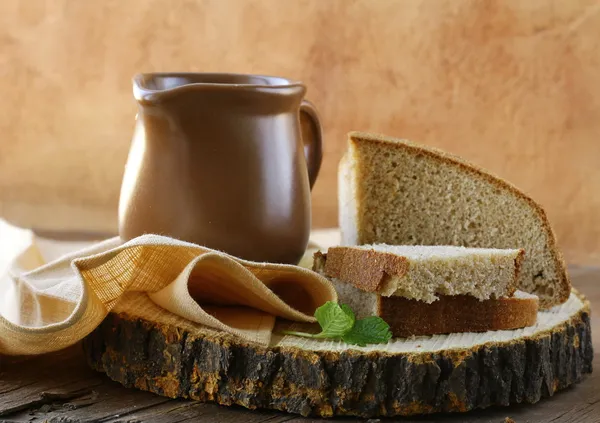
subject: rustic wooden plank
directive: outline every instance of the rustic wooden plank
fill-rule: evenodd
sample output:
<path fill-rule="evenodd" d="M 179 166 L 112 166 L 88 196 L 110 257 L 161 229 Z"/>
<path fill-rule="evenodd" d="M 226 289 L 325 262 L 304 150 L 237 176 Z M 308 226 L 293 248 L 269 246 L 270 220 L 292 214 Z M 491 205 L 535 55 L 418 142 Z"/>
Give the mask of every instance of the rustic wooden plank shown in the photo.
<path fill-rule="evenodd" d="M 105 381 L 105 383 L 88 392 L 81 394 L 73 391 L 73 396 L 69 395 L 60 396 L 45 396 L 47 401 L 29 404 L 28 408 L 6 416 L 10 421 L 25 422 L 35 418 L 39 421 L 54 421 L 79 423 L 84 422 L 101 422 L 110 421 L 115 418 L 125 421 L 129 420 L 129 415 L 165 403 L 171 402 L 169 399 L 139 391 L 123 389 Z"/>
<path fill-rule="evenodd" d="M 92 421 L 113 416 L 117 413 L 121 415 L 133 412 L 143 408 L 169 401 L 168 399 L 133 390 L 125 389 L 89 368 L 82 354 L 81 345 L 77 345 L 62 351 L 25 359 L 21 357 L 1 358 L 0 364 L 3 395 L 0 393 L 0 420 L 10 417 L 10 421 L 30 421 L 33 417 L 47 419 L 63 417 L 75 421 Z"/>
<path fill-rule="evenodd" d="M 66 400 L 92 392 L 93 388 L 103 383 L 103 379 L 97 375 L 87 370 L 81 361 L 74 361 L 73 357 L 80 354 L 80 346 L 46 356 L 42 356 L 23 361 L 16 359 L 1 359 L 0 364 L 2 371 L 2 399 L 0 403 L 0 416 L 7 415 L 25 409 L 42 406 L 62 396 Z"/>
<path fill-rule="evenodd" d="M 146 410 L 128 415 L 126 420 L 133 421 L 159 423 L 164 423 L 197 422 L 200 418 L 203 423 L 225 423 L 229 422 L 260 423 L 264 422 L 273 423 L 280 423 L 289 421 L 297 417 L 286 413 L 260 410 L 249 411 L 244 408 L 235 406 L 231 407 L 220 406 L 213 404 L 202 403 L 184 400 L 172 400 L 167 403 L 161 404 Z M 106 420 L 107 423 L 119 423 L 123 421 L 120 416 L 112 419 Z"/>

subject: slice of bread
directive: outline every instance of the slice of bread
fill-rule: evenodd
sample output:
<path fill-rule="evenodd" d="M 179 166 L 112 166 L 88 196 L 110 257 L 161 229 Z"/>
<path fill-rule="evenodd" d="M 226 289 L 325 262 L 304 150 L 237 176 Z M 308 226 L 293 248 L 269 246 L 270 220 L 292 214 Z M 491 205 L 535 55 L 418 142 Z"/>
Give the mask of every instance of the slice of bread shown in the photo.
<path fill-rule="evenodd" d="M 429 304 L 419 301 L 396 296 L 384 297 L 375 293 L 363 291 L 350 284 L 332 278 L 332 282 L 338 293 L 338 301 L 351 307 L 358 318 L 375 315 L 381 317 L 387 322 L 394 337 L 424 336 L 460 332 L 484 332 L 494 330 L 511 330 L 533 325 L 537 322 L 538 297 L 517 290 L 513 296 L 481 301 L 469 295 L 440 296 L 439 300 Z"/>
<path fill-rule="evenodd" d="M 567 301 L 570 291 L 570 284 L 562 257 L 557 248 L 555 237 L 543 209 L 531 199 L 507 182 L 459 158 L 435 149 L 410 142 L 377 135 L 353 132 L 349 134 L 349 149 L 339 165 L 339 211 L 343 245 L 355 245 L 376 243 L 422 245 L 454 245 L 490 248 L 523 248 L 526 254 L 519 280 L 519 289 L 540 296 L 540 308 L 548 308 Z"/>
<path fill-rule="evenodd" d="M 366 292 L 373 292 L 386 297 L 399 296 L 431 303 L 438 299 L 438 295 L 469 295 L 481 300 L 511 296 L 515 292 L 524 251 L 516 249 L 496 249 L 468 248 L 456 246 L 394 246 L 381 244 L 352 247 L 330 247 L 326 255 L 320 252 L 315 253 L 314 264 L 316 270 L 328 277 L 342 280 Z"/>
<path fill-rule="evenodd" d="M 483 332 L 493 330 L 511 330 L 536 324 L 539 302 L 537 296 L 513 290 L 523 252 L 519 250 L 474 249 L 461 247 L 379 246 L 358 247 L 331 247 L 326 254 L 319 252 L 314 254 L 313 270 L 330 278 L 338 294 L 338 301 L 351 307 L 357 318 L 380 316 L 389 324 L 392 334 L 397 337 L 420 336 L 460 332 Z M 512 277 L 506 285 L 505 296 L 480 300 L 469 293 L 474 290 L 481 295 L 477 282 L 463 285 L 465 292 L 457 295 L 446 295 L 439 292 L 457 292 L 448 287 L 463 277 L 489 285 L 485 271 L 470 276 L 463 273 L 468 266 L 457 263 L 467 257 L 471 257 L 468 265 L 475 269 L 493 269 L 499 266 L 512 268 Z M 419 281 L 436 287 L 435 301 L 429 302 L 414 298 L 422 298 Z M 395 278 L 399 285 L 410 286 L 410 289 L 395 290 L 391 296 L 382 295 L 387 279 Z M 430 273 L 410 273 L 415 266 L 428 269 Z M 440 275 L 450 278 L 445 285 L 436 283 Z"/>

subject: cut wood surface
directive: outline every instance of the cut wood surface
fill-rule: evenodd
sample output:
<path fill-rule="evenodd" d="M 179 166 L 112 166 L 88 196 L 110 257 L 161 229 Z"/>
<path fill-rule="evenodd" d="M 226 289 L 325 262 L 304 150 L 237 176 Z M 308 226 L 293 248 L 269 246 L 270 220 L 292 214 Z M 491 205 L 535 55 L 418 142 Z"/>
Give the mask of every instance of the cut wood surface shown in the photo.
<path fill-rule="evenodd" d="M 202 422 L 234 422 L 238 421 L 259 422 L 307 422 L 312 420 L 295 415 L 269 410 L 249 411 L 241 407 L 224 407 L 212 404 L 183 400 L 173 400 L 135 389 L 128 389 L 87 367 L 80 345 L 67 350 L 38 357 L 0 357 L 0 421 L 19 422 L 31 421 L 78 422 L 178 422 L 197 421 L 201 418 Z M 600 415 L 600 376 L 597 372 L 586 376 L 582 382 L 536 404 L 523 404 L 506 407 L 493 407 L 467 413 L 437 414 L 416 418 L 403 418 L 402 422 L 436 422 L 447 421 L 468 423 L 503 422 L 507 416 L 519 423 L 564 422 L 597 423 Z M 571 268 L 571 274 L 575 287 L 586 294 L 593 306 L 600 303 L 600 268 Z M 600 323 L 598 317 L 591 316 L 593 340 L 600 339 Z M 338 422 L 358 421 L 352 418 L 334 420 Z M 132 349 L 135 343 L 133 339 L 126 342 Z M 139 360 L 149 360 L 142 355 L 137 356 Z M 595 355 L 594 366 L 600 364 Z M 147 338 L 149 347 L 152 340 Z"/>
<path fill-rule="evenodd" d="M 581 380 L 585 374 L 590 373 L 593 356 L 589 318 L 589 303 L 574 292 L 564 305 L 538 313 L 538 324 L 519 330 L 479 333 L 459 333 L 427 337 L 397 338 L 384 345 L 352 346 L 341 341 L 302 338 L 294 336 L 274 336 L 271 347 L 263 347 L 182 319 L 157 307 L 143 293 L 133 293 L 122 301 L 96 331 L 83 342 L 90 365 L 122 384 L 170 397 L 183 397 L 229 405 L 241 405 L 250 409 L 269 408 L 305 415 L 331 416 L 352 415 L 368 417 L 425 414 L 436 412 L 463 412 L 478 408 L 515 403 L 534 403 Z M 279 323 L 280 329 L 289 328 L 291 324 Z"/>

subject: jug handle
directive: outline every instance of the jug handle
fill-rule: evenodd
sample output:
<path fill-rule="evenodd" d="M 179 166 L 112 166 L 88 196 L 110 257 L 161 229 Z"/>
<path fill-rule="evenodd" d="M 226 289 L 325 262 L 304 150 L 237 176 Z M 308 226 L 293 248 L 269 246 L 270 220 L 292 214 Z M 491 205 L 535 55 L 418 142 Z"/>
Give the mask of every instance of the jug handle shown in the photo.
<path fill-rule="evenodd" d="M 322 129 L 318 113 L 314 105 L 307 100 L 303 100 L 300 107 L 302 134 L 302 139 L 304 147 L 304 152 L 308 170 L 309 182 L 311 190 L 319 173 L 322 161 Z M 304 130 L 303 116 L 307 117 L 311 127 L 311 130 Z M 304 136 L 307 132 L 311 135 L 310 137 Z"/>

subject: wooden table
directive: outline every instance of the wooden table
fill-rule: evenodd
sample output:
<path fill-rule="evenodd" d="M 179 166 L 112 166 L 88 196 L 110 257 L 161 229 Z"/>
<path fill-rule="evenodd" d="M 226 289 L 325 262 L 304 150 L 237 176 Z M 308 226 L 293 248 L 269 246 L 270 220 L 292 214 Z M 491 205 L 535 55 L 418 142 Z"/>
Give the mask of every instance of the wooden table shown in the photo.
<path fill-rule="evenodd" d="M 0 422 L 167 422 L 171 423 L 192 421 L 217 422 L 307 422 L 313 420 L 280 412 L 256 410 L 250 411 L 240 407 L 226 407 L 183 400 L 172 400 L 149 393 L 125 388 L 109 379 L 104 375 L 90 370 L 85 361 L 79 344 L 66 350 L 37 357 L 0 357 Z M 470 423 L 499 423 L 509 416 L 518 423 L 600 422 L 600 371 L 596 371 L 579 384 L 535 405 L 521 405 L 508 408 L 494 408 L 461 414 L 426 416 L 422 418 L 400 420 L 406 422 L 437 422 L 446 421 Z M 584 267 L 575 267 L 570 269 L 573 285 L 586 295 L 591 302 L 593 310 L 600 309 L 600 268 Z M 600 318 L 592 314 L 592 330 L 595 349 L 600 352 Z M 594 358 L 594 365 L 597 370 L 600 365 L 600 360 L 597 353 Z M 360 419 L 335 419 L 335 423 L 361 420 Z"/>

